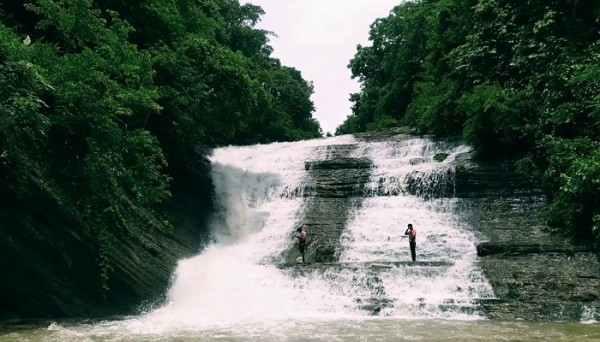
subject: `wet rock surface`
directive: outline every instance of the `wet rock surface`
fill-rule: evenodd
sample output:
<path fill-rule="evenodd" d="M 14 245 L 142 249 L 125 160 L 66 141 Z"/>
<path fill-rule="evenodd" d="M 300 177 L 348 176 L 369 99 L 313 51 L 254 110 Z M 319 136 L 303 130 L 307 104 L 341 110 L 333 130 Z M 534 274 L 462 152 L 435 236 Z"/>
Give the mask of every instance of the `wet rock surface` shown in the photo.
<path fill-rule="evenodd" d="M 334 145 L 327 147 L 327 155 L 328 159 L 320 161 L 307 161 L 304 166 L 308 172 L 304 192 L 305 202 L 304 216 L 300 223 L 307 232 L 309 239 L 305 256 L 305 262 L 334 262 L 338 260 L 339 254 L 339 243 L 341 235 L 345 228 L 349 213 L 362 202 L 364 187 L 370 177 L 372 164 L 370 160 L 362 158 L 351 158 L 350 155 L 357 145 Z M 284 259 L 288 262 L 296 262 L 301 256 L 297 242 L 284 252 Z"/>
<path fill-rule="evenodd" d="M 363 158 L 350 158 L 346 157 L 346 158 L 333 159 L 320 161 L 309 161 L 305 163 L 305 168 L 307 171 L 318 170 L 354 170 L 369 169 L 372 167 L 372 163 L 369 159 Z"/>
<path fill-rule="evenodd" d="M 434 198 L 453 197 L 455 190 L 456 192 L 455 181 L 455 173 L 454 169 L 449 168 L 445 169 L 436 170 L 436 172 L 423 172 L 415 171 L 406 175 L 407 191 L 409 194 L 427 199 Z"/>
<path fill-rule="evenodd" d="M 550 233 L 539 216 L 546 203 L 540 192 L 525 180 L 516 175 L 512 166 L 515 161 L 507 160 L 482 161 L 472 152 L 457 158 L 456 196 L 462 198 L 462 209 L 465 220 L 469 220 L 475 232 L 484 242 L 478 245 L 479 264 L 494 290 L 496 299 L 478 301 L 486 315 L 491 319 L 541 321 L 580 321 L 594 316 L 594 312 L 600 312 L 600 262 L 592 246 L 573 244 L 566 239 Z"/>
<path fill-rule="evenodd" d="M 583 253 L 593 253 L 594 249 L 593 246 L 576 245 L 575 246 L 564 243 L 562 244 L 540 243 L 536 244 L 537 243 L 514 241 L 506 241 L 504 242 L 488 242 L 482 243 L 477 246 L 477 252 L 478 256 L 496 255 L 500 254 L 504 256 L 524 256 L 528 254 L 562 253 L 564 254 Z"/>
<path fill-rule="evenodd" d="M 338 169 L 332 170 L 314 169 L 309 172 L 309 177 L 306 182 L 303 195 L 304 197 L 333 198 L 345 199 L 353 197 L 360 197 L 364 196 L 363 190 L 366 183 L 369 179 L 370 173 L 370 168 L 353 169 L 351 164 L 346 164 L 347 169 Z"/>
<path fill-rule="evenodd" d="M 485 312 L 491 319 L 510 320 L 521 319 L 533 321 L 578 321 L 594 318 L 593 312 L 598 312 L 600 308 L 600 264 L 597 257 L 592 253 L 576 253 L 572 255 L 562 253 L 546 252 L 548 253 L 521 255 L 516 256 L 496 255 L 482 258 L 480 263 L 492 285 L 499 301 L 491 301 L 482 303 Z"/>
<path fill-rule="evenodd" d="M 354 135 L 356 139 L 360 141 L 371 142 L 401 141 L 406 139 L 413 138 L 417 135 L 415 130 L 408 127 L 395 127 L 397 128 L 382 129 L 384 130 L 369 132 L 359 133 Z"/>
<path fill-rule="evenodd" d="M 275 264 L 275 266 L 281 269 L 292 268 L 315 269 L 329 269 L 333 268 L 354 270 L 361 269 L 371 269 L 375 270 L 384 268 L 405 267 L 441 267 L 445 266 L 448 267 L 453 265 L 453 263 L 446 261 L 373 261 L 371 262 L 331 262 L 299 263 L 289 263 Z"/>
<path fill-rule="evenodd" d="M 477 198 L 482 199 L 488 197 L 494 198 L 505 197 L 509 198 L 530 197 L 540 197 L 541 193 L 530 184 L 527 180 L 520 177 L 515 173 L 514 166 L 515 160 L 504 159 L 492 160 L 484 160 L 475 152 L 469 152 L 457 156 L 454 162 L 456 166 L 456 196 L 462 198 Z"/>

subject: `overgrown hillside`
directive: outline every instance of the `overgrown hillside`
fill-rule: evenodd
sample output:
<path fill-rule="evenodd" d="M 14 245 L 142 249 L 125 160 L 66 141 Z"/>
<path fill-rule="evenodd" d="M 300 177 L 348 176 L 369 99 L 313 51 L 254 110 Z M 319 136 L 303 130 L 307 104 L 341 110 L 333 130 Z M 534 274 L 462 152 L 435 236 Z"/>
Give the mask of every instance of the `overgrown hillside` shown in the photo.
<path fill-rule="evenodd" d="M 77 219 L 81 231 L 76 233 L 89 238 L 98 256 L 105 293 L 112 268 L 109 244 L 116 239 L 145 244 L 142 232 L 150 230 L 168 232 L 172 224 L 163 209 L 171 195 L 170 182 L 186 159 L 192 145 L 215 146 L 289 141 L 321 137 L 321 129 L 313 117 L 312 84 L 303 79 L 299 71 L 270 57 L 269 32 L 253 28 L 263 13 L 260 7 L 240 4 L 237 0 L 148 0 L 134 1 L 100 0 L 11 0 L 0 3 L 0 168 L 2 199 L 11 202 L 45 198 L 37 205 L 60 208 Z"/>
<path fill-rule="evenodd" d="M 337 134 L 360 132 L 401 125 L 417 127 L 422 133 L 440 135 L 459 135 L 490 157 L 510 156 L 519 158 L 518 170 L 540 184 L 551 201 L 545 215 L 548 223 L 567 235 L 585 239 L 600 238 L 600 2 L 589 0 L 424 0 L 406 2 L 394 8 L 388 17 L 376 20 L 370 30 L 371 46 L 360 46 L 349 67 L 362 85 L 362 91 L 351 96 L 354 103 L 352 115 L 337 129 Z"/>

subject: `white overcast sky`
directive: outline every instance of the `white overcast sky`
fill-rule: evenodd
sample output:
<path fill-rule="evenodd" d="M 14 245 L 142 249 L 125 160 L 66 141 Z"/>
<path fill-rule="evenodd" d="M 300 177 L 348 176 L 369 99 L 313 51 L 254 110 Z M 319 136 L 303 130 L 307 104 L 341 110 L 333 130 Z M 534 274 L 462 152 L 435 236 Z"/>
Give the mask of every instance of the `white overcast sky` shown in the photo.
<path fill-rule="evenodd" d="M 274 32 L 279 37 L 272 37 L 270 44 L 274 49 L 273 57 L 281 59 L 282 64 L 298 68 L 306 80 L 314 82 L 315 92 L 312 98 L 316 108 L 315 116 L 319 121 L 324 132 L 334 133 L 337 126 L 342 123 L 351 112 L 350 93 L 358 92 L 359 86 L 356 80 L 351 80 L 351 73 L 347 66 L 356 51 L 356 44 L 370 45 L 368 39 L 369 25 L 377 18 L 386 17 L 393 7 L 400 4 L 403 0 L 241 0 L 241 4 L 247 2 L 261 6 L 266 13 L 257 27 Z"/>

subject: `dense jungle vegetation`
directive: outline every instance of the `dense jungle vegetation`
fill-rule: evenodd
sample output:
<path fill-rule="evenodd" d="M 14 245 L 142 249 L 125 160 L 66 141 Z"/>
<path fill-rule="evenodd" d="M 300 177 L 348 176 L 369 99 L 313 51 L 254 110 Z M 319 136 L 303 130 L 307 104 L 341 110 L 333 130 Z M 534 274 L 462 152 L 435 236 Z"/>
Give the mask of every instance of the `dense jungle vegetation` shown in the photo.
<path fill-rule="evenodd" d="M 318 123 L 313 117 L 312 84 L 303 79 L 301 73 L 271 57 L 272 49 L 268 44 L 271 33 L 254 27 L 264 13 L 260 7 L 249 4 L 241 5 L 238 0 L 148 0 L 132 1 L 110 0 L 3 0 L 0 5 L 0 189 L 8 200 L 50 200 L 58 203 L 81 222 L 82 235 L 88 236 L 97 247 L 102 278 L 105 284 L 111 270 L 109 246 L 112 239 L 139 239 L 139 231 L 145 229 L 168 231 L 170 223 L 158 205 L 170 198 L 169 184 L 173 166 L 185 160 L 189 146 L 199 143 L 211 147 L 232 144 L 247 144 L 297 140 L 320 137 L 322 133 Z"/>
<path fill-rule="evenodd" d="M 376 20 L 371 26 L 370 35 L 371 46 L 358 46 L 356 55 L 349 64 L 353 76 L 361 82 L 361 92 L 351 95 L 353 113 L 337 129 L 336 134 L 359 132 L 401 125 L 416 127 L 422 134 L 445 135 L 459 135 L 489 157 L 518 157 L 517 170 L 535 181 L 545 192 L 551 202 L 545 213 L 548 225 L 585 241 L 600 238 L 600 2 L 596 0 L 424 0 L 406 2 L 394 8 L 388 17 Z"/>

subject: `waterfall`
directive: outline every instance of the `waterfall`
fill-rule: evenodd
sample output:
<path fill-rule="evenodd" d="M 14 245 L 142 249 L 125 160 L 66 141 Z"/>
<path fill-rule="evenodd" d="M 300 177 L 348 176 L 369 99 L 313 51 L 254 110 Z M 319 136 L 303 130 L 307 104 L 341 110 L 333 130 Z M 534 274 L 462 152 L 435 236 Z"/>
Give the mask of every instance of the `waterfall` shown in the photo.
<path fill-rule="evenodd" d="M 417 262 L 424 262 L 415 266 L 409 263 L 390 268 L 383 268 L 377 272 L 380 293 L 374 293 L 375 297 L 391 302 L 379 314 L 407 318 L 459 318 L 463 319 L 477 317 L 474 313 L 472 300 L 493 297 L 492 288 L 475 266 L 477 241 L 468 224 L 462 219 L 458 204 L 459 199 L 444 197 L 431 199 L 443 195 L 451 195 L 454 182 L 454 157 L 458 154 L 470 150 L 464 145 L 440 142 L 436 143 L 423 139 L 412 139 L 407 141 L 364 144 L 355 153 L 357 157 L 366 157 L 373 160 L 375 165 L 368 192 L 361 209 L 355 212 L 348 225 L 342 241 L 343 252 L 341 261 L 372 262 L 410 260 L 408 240 L 404 233 L 409 223 L 417 230 Z M 411 191 L 415 175 L 419 175 L 419 191 Z M 434 161 L 435 155 L 440 153 L 448 154 L 443 162 Z M 388 195 L 397 192 L 397 197 Z"/>
<path fill-rule="evenodd" d="M 469 150 L 464 144 L 440 143 L 414 138 L 398 142 L 365 142 L 349 136 L 300 142 L 215 149 L 212 158 L 217 210 L 211 227 L 213 243 L 195 257 L 180 261 L 168 293 L 168 303 L 137 322 L 153 329 L 181 327 L 199 328 L 294 319 L 330 319 L 338 317 L 366 317 L 371 315 L 406 318 L 451 318 L 466 319 L 479 318 L 473 301 L 494 296 L 491 288 L 477 268 L 475 261 L 475 236 L 461 216 L 457 204 L 459 200 L 452 197 L 455 155 Z M 339 263 L 314 267 L 279 267 L 283 251 L 294 247 L 293 230 L 301 224 L 312 193 L 307 193 L 305 162 L 336 158 L 330 147 L 337 145 L 352 145 L 351 157 L 366 158 L 373 162 L 370 178 L 364 189 L 361 204 L 350 208 L 348 222 L 338 244 Z M 407 223 L 412 223 L 417 231 L 417 264 L 411 264 L 407 239 L 403 236 Z M 433 160 L 437 153 L 449 154 L 442 162 Z"/>

